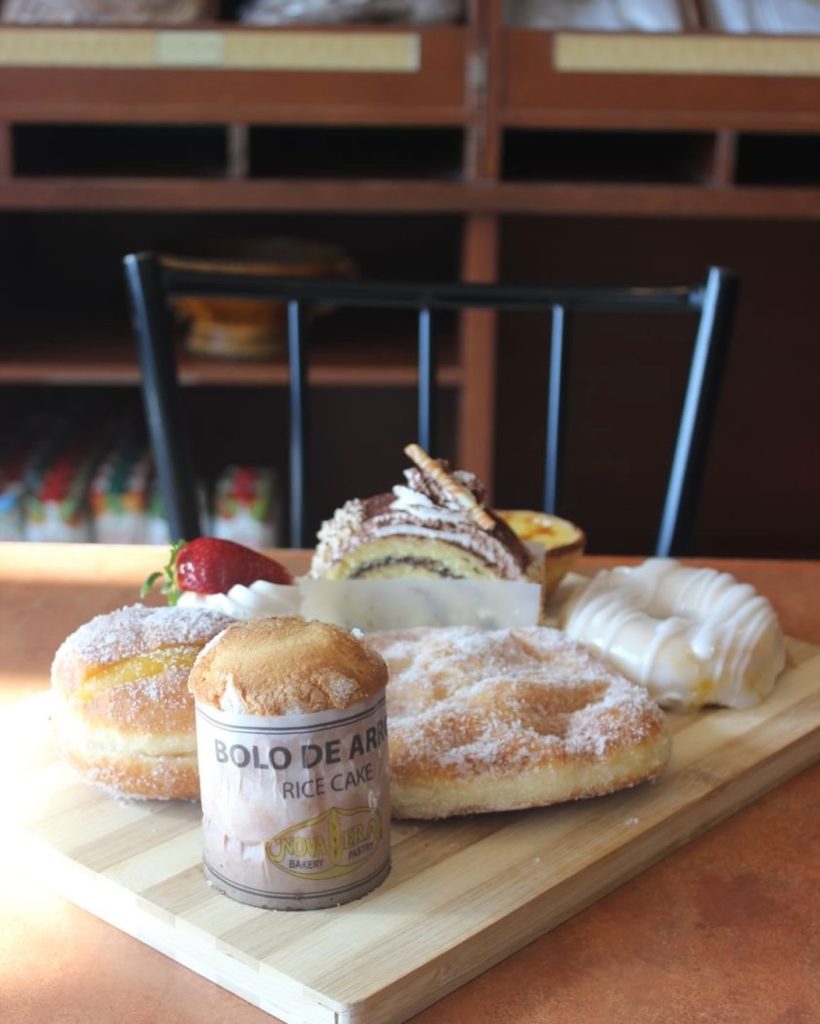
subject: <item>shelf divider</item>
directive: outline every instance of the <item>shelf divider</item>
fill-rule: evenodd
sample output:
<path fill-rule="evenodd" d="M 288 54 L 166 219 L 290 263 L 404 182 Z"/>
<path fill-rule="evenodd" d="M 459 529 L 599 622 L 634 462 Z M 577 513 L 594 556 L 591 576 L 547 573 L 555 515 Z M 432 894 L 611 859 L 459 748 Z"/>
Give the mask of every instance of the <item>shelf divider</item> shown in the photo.
<path fill-rule="evenodd" d="M 226 125 L 227 174 L 229 178 L 235 180 L 243 180 L 249 178 L 250 166 L 250 132 L 247 124 L 239 123 Z"/>
<path fill-rule="evenodd" d="M 13 164 L 12 133 L 10 123 L 0 120 L 0 179 L 7 179 L 11 178 L 13 171 Z"/>

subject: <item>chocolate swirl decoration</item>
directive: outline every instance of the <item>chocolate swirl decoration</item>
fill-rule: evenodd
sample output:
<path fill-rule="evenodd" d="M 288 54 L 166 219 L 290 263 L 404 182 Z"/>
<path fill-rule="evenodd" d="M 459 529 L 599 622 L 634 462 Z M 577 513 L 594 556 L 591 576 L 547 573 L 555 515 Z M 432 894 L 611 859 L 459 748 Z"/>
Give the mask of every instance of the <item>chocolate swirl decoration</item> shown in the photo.
<path fill-rule="evenodd" d="M 434 481 L 445 495 L 453 499 L 480 528 L 490 532 L 495 529 L 496 522 L 477 500 L 473 492 L 456 480 L 444 467 L 441 462 L 434 461 L 418 444 L 413 443 L 406 446 L 404 450 L 421 471 Z"/>

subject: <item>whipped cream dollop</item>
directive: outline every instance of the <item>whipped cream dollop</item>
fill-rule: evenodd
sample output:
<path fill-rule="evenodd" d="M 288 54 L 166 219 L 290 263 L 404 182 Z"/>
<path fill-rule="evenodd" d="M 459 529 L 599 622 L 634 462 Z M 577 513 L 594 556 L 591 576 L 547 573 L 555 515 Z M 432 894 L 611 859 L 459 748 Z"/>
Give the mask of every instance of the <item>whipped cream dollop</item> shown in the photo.
<path fill-rule="evenodd" d="M 407 485 L 396 485 L 391 489 L 395 499 L 389 505 L 391 510 L 409 515 L 422 521 L 461 524 L 466 518 L 464 506 L 457 501 L 454 496 L 430 477 L 417 469 L 413 468 L 404 471 Z M 472 493 L 478 503 L 482 503 L 484 496 L 484 488 L 474 474 L 458 470 L 452 473 L 453 479 Z"/>
<path fill-rule="evenodd" d="M 462 512 L 463 508 L 454 495 L 431 476 L 414 467 L 404 471 L 406 486 L 396 485 L 392 490 L 398 501 L 393 502 L 392 507 L 400 507 L 400 502 L 407 498 L 413 503 L 426 504 Z M 475 474 L 461 470 L 455 470 L 450 473 L 453 479 L 471 493 L 479 504 L 483 503 L 486 492 L 484 487 Z"/>
<path fill-rule="evenodd" d="M 204 607 L 218 611 L 235 619 L 247 620 L 278 615 L 300 615 L 302 599 L 298 586 L 287 584 L 276 584 L 263 580 L 257 580 L 247 586 L 236 584 L 224 593 L 203 594 L 186 591 L 181 594 L 176 606 L 187 607 Z"/>

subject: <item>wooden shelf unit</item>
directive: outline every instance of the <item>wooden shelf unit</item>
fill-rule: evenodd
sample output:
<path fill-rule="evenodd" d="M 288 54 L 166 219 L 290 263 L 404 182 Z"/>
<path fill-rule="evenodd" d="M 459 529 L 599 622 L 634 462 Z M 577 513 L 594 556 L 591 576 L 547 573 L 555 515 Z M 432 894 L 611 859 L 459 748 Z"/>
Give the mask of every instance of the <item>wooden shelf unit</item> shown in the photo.
<path fill-rule="evenodd" d="M 65 335 L 55 342 L 54 331 L 41 326 L 37 331 L 24 331 L 4 342 L 0 371 L 0 385 L 54 386 L 95 385 L 103 387 L 138 386 L 140 379 L 132 337 L 120 327 L 97 327 L 87 333 L 77 333 L 69 344 Z M 387 321 L 380 336 L 373 329 L 350 336 L 349 317 L 346 330 L 340 330 L 332 321 L 311 333 L 307 379 L 311 386 L 330 388 L 414 388 L 417 378 L 415 339 L 406 324 Z M 185 387 L 213 386 L 243 388 L 285 387 L 289 378 L 285 353 L 263 359 L 239 360 L 198 357 L 186 351 L 181 338 L 178 345 L 180 383 Z M 455 336 L 439 337 L 439 382 L 444 388 L 457 389 L 462 385 L 462 370 L 456 358 Z"/>
<path fill-rule="evenodd" d="M 253 29 L 216 22 L 185 29 L 102 29 L 92 33 L 96 57 L 81 29 L 0 28 L 0 218 L 34 217 L 44 238 L 51 218 L 141 215 L 213 218 L 229 234 L 233 220 L 263 214 L 271 224 L 343 215 L 354 251 L 358 224 L 446 218 L 456 225 L 447 239 L 447 263 L 462 280 L 505 280 L 504 227 L 528 217 L 538 223 L 636 220 L 809 224 L 820 218 L 820 40 L 721 37 L 698 33 L 658 37 L 507 29 L 499 0 L 472 0 L 464 25 L 426 28 Z M 466 313 L 442 363 L 442 381 L 458 395 L 455 458 L 485 477 L 492 495 L 495 470 L 496 362 L 504 331 L 491 313 Z M 7 329 L 0 340 L 0 384 L 134 385 L 137 372 L 121 336 L 114 348 L 82 336 L 82 322 L 57 339 L 20 343 Z M 316 354 L 314 382 L 331 387 L 411 387 L 416 357 L 409 341 L 385 356 L 356 338 Z M 262 368 L 184 359 L 183 379 L 187 385 L 243 388 L 284 382 L 285 365 L 274 362 Z M 415 253 L 404 252 L 391 227 L 385 234 L 379 271 L 388 278 L 412 259 L 426 266 L 424 239 Z"/>

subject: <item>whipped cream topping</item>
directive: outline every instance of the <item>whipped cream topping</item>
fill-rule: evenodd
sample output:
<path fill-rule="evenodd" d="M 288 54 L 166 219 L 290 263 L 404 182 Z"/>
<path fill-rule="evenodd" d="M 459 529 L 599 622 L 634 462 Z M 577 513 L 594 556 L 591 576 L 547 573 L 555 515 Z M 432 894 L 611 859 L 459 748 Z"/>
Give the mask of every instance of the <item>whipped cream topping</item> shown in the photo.
<path fill-rule="evenodd" d="M 450 509 L 463 514 L 463 508 L 451 493 L 441 486 L 434 478 L 417 468 L 411 468 L 404 471 L 406 486 L 397 485 L 392 489 L 398 500 L 391 507 L 396 508 L 400 507 L 398 501 L 408 501 L 412 504 L 429 505 L 442 509 Z M 453 479 L 472 493 L 478 503 L 482 504 L 485 497 L 485 488 L 474 474 L 466 471 L 456 470 L 450 473 Z M 449 471 L 446 461 L 440 459 L 440 464 Z"/>
<path fill-rule="evenodd" d="M 256 580 L 248 586 L 236 584 L 225 593 L 203 594 L 186 591 L 182 593 L 177 603 L 177 607 L 200 607 L 216 610 L 235 619 L 247 620 L 278 615 L 298 615 L 302 598 L 297 586 L 286 584 L 276 584 L 263 580 Z"/>
<path fill-rule="evenodd" d="M 462 524 L 466 519 L 464 507 L 458 503 L 452 495 L 442 488 L 433 480 L 417 469 L 405 470 L 406 485 L 395 485 L 392 489 L 394 498 L 389 507 L 393 511 L 407 514 L 423 521 Z M 480 504 L 483 497 L 484 489 L 473 474 L 456 470 L 452 475 L 455 480 L 470 491 Z"/>

